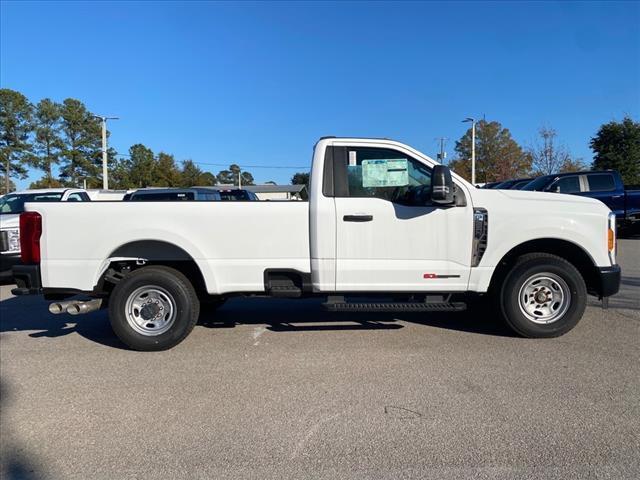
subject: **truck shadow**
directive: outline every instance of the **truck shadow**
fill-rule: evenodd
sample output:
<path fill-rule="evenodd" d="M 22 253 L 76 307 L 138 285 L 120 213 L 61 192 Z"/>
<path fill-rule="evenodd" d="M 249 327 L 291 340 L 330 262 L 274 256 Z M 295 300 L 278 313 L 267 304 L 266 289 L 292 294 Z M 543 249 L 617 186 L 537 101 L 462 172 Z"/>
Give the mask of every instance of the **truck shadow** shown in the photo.
<path fill-rule="evenodd" d="M 239 325 L 268 325 L 268 330 L 278 332 L 322 331 L 331 330 L 393 330 L 403 328 L 401 321 L 427 326 L 478 334 L 513 337 L 513 332 L 491 313 L 472 307 L 465 312 L 445 313 L 396 313 L 374 312 L 327 312 L 322 307 L 322 299 L 293 300 L 253 298 L 239 298 L 230 300 L 217 310 L 212 312 L 205 309 L 201 314 L 199 324 L 208 328 L 233 328 Z"/>
<path fill-rule="evenodd" d="M 28 331 L 31 338 L 54 338 L 76 333 L 92 341 L 106 346 L 123 349 L 127 348 L 114 334 L 108 321 L 106 311 L 100 311 L 77 317 L 73 317 L 66 314 L 54 315 L 48 312 L 48 302 L 40 296 L 28 296 L 24 297 L 11 297 L 0 302 L 0 333 L 20 331 Z"/>
<path fill-rule="evenodd" d="M 483 312 L 470 310 L 465 312 L 424 314 L 410 313 L 365 313 L 327 312 L 321 307 L 322 299 L 291 300 L 258 298 L 237 298 L 231 300 L 214 312 L 204 309 L 200 316 L 199 326 L 206 328 L 232 328 L 243 325 L 266 325 L 269 330 L 275 332 L 351 331 L 366 330 L 395 330 L 404 328 L 403 322 L 478 334 L 497 336 L 513 336 L 512 332 L 498 320 Z M 26 331 L 31 338 L 56 338 L 75 333 L 98 344 L 120 349 L 128 349 L 115 335 L 110 326 L 107 314 L 104 310 L 76 317 L 64 314 L 54 315 L 48 312 L 48 302 L 41 297 L 31 296 L 27 297 L 13 297 L 0 302 L 0 333 L 7 332 Z"/>

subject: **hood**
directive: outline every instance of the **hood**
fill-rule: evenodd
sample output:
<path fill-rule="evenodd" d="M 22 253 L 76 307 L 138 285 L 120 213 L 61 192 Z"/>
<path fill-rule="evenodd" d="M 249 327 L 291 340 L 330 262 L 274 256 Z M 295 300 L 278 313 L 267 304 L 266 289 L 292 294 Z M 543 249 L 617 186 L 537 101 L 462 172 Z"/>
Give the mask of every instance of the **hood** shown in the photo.
<path fill-rule="evenodd" d="M 592 198 L 575 195 L 546 192 L 511 190 L 476 189 L 473 193 L 474 205 L 500 205 L 505 207 L 518 209 L 523 212 L 545 208 L 549 208 L 555 211 L 562 210 L 570 214 L 572 212 L 591 213 L 601 215 L 607 215 L 610 210 L 605 204 L 598 200 Z"/>
<path fill-rule="evenodd" d="M 0 228 L 3 229 L 19 228 L 19 222 L 20 214 L 0 214 Z"/>
<path fill-rule="evenodd" d="M 564 194 L 552 192 L 525 191 L 519 190 L 508 190 L 478 189 L 477 191 L 482 192 L 483 198 L 485 194 L 491 196 L 492 199 L 497 199 L 501 197 L 513 200 L 556 202 L 588 205 L 595 205 L 606 206 L 598 200 L 578 195 Z"/>

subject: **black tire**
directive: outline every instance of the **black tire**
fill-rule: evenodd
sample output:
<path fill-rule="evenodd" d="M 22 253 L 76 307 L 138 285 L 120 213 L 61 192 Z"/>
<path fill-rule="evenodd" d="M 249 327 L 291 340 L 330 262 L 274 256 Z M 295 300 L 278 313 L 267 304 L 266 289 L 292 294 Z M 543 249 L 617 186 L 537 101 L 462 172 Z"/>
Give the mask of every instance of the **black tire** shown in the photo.
<path fill-rule="evenodd" d="M 112 328 L 120 340 L 132 349 L 142 351 L 156 351 L 169 349 L 177 345 L 187 337 L 196 324 L 199 314 L 200 306 L 197 294 L 188 279 L 180 272 L 172 268 L 161 266 L 149 266 L 135 270 L 129 274 L 116 285 L 109 300 L 109 316 Z M 142 334 L 133 327 L 128 320 L 127 305 L 130 296 L 140 289 L 145 286 L 152 287 L 158 287 L 168 293 L 175 313 L 173 322 L 168 326 L 168 330 L 158 334 Z"/>
<path fill-rule="evenodd" d="M 544 253 L 533 253 L 522 256 L 518 259 L 506 277 L 499 294 L 499 305 L 503 316 L 506 322 L 516 333 L 529 338 L 547 338 L 561 336 L 575 327 L 581 318 L 586 307 L 587 293 L 585 282 L 581 274 L 572 264 L 560 257 Z M 570 298 L 565 313 L 549 323 L 537 323 L 525 315 L 520 305 L 521 300 L 519 296 L 521 291 L 526 282 L 538 273 L 549 273 L 558 277 L 565 282 L 565 285 L 570 293 Z"/>

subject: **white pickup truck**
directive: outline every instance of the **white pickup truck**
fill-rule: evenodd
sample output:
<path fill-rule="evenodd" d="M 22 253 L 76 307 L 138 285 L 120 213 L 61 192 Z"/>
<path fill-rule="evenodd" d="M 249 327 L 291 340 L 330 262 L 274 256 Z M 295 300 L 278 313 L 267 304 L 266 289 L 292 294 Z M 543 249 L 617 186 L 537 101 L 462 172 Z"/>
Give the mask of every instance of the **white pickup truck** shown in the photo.
<path fill-rule="evenodd" d="M 10 193 L 0 197 L 0 282 L 12 282 L 12 267 L 20 263 L 19 220 L 19 216 L 24 210 L 24 204 L 28 202 L 82 202 L 91 200 L 88 192 L 82 189 L 68 188 L 51 188 L 47 189 L 34 189 Z"/>
<path fill-rule="evenodd" d="M 325 137 L 314 146 L 309 202 L 93 202 L 70 204 L 29 204 L 21 218 L 23 265 L 15 267 L 16 294 L 45 294 L 52 312 L 84 313 L 108 306 L 112 327 L 122 341 L 137 350 L 159 350 L 173 347 L 188 335 L 198 320 L 201 302 L 218 303 L 233 295 L 263 295 L 275 297 L 326 296 L 325 308 L 335 311 L 403 311 L 422 312 L 463 310 L 471 297 L 488 297 L 513 330 L 526 337 L 554 337 L 573 329 L 583 314 L 588 293 L 605 299 L 619 290 L 620 269 L 616 262 L 615 217 L 603 203 L 589 198 L 550 193 L 478 189 L 430 158 L 404 144 L 385 139 Z M 93 298 L 85 301 L 67 300 L 79 292 Z"/>

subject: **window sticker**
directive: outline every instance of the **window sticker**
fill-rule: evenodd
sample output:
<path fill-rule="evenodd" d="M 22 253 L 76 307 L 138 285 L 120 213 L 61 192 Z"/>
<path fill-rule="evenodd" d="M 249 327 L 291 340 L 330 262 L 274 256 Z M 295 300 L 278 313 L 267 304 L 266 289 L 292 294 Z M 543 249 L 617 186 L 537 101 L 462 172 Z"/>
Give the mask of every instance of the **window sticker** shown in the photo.
<path fill-rule="evenodd" d="M 390 187 L 405 186 L 409 184 L 408 169 L 408 163 L 407 159 L 377 159 L 373 160 L 362 160 L 362 182 L 363 187 Z"/>
<path fill-rule="evenodd" d="M 349 151 L 348 165 L 351 166 L 357 166 L 357 152 L 355 151 Z"/>

